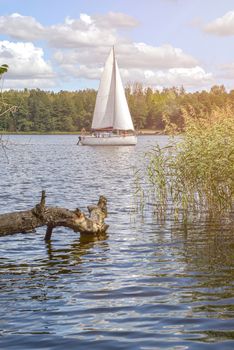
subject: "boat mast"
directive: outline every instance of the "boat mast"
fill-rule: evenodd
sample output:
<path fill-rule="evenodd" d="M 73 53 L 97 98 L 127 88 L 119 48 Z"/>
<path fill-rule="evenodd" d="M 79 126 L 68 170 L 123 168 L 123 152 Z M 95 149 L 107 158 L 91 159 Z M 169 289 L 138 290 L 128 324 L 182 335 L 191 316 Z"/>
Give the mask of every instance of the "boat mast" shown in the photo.
<path fill-rule="evenodd" d="M 112 49 L 113 51 L 113 70 L 114 86 L 114 110 L 113 125 L 116 123 L 114 123 L 116 116 L 116 66 L 115 57 L 115 53 L 114 44 Z M 118 134 L 118 131 L 117 132 Z"/>

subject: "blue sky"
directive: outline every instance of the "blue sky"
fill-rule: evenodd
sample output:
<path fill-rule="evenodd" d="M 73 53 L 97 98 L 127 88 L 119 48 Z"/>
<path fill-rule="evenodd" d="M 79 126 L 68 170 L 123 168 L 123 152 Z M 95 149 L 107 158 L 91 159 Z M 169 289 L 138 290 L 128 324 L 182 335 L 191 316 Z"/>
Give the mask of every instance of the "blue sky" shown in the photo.
<path fill-rule="evenodd" d="M 39 88 L 49 90 L 74 90 L 97 87 L 102 68 L 111 46 L 115 45 L 117 57 L 124 83 L 142 82 L 146 86 L 159 88 L 183 85 L 189 91 L 208 89 L 215 84 L 224 84 L 228 90 L 234 89 L 234 0 L 146 0 L 142 1 L 130 0 L 68 0 L 64 1 L 46 0 L 35 1 L 29 0 L 0 0 L 1 11 L 0 18 L 0 64 L 9 63 L 10 69 L 5 78 L 4 88 Z"/>

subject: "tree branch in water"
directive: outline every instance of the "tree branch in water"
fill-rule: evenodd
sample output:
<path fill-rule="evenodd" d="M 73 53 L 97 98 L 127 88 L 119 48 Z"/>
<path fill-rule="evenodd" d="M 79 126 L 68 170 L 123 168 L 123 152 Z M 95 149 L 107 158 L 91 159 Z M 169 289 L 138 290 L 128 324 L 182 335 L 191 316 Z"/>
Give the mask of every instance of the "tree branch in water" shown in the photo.
<path fill-rule="evenodd" d="M 107 216 L 107 200 L 104 196 L 100 196 L 96 206 L 88 206 L 89 214 L 89 218 L 82 212 L 78 208 L 73 211 L 65 208 L 53 207 L 46 207 L 45 202 L 46 195 L 44 190 L 42 192 L 40 203 L 30 210 L 26 211 L 22 211 L 3 214 L 0 215 L 0 236 L 21 233 L 26 233 L 34 231 L 38 227 L 47 226 L 47 230 L 45 236 L 45 240 L 50 240 L 54 228 L 61 226 L 70 228 L 75 232 L 97 234 L 106 232 L 108 226 L 104 221 Z"/>

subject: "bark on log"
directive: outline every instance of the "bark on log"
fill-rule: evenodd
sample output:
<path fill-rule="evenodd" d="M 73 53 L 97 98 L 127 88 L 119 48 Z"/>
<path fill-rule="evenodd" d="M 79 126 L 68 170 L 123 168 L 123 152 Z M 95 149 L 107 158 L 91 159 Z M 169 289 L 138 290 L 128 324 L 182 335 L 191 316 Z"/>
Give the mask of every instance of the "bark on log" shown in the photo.
<path fill-rule="evenodd" d="M 70 228 L 76 232 L 97 234 L 106 232 L 108 225 L 103 221 L 107 216 L 107 201 L 104 196 L 100 196 L 97 206 L 88 206 L 89 217 L 85 216 L 86 215 L 77 208 L 73 211 L 64 208 L 54 207 L 46 207 L 45 202 L 46 194 L 45 196 L 45 191 L 42 191 L 41 199 L 40 203 L 30 210 L 3 214 L 0 215 L 0 236 L 21 233 L 33 232 L 38 227 L 47 226 L 47 230 L 45 236 L 45 240 L 49 240 L 51 237 L 53 229 L 58 226 L 62 226 Z"/>

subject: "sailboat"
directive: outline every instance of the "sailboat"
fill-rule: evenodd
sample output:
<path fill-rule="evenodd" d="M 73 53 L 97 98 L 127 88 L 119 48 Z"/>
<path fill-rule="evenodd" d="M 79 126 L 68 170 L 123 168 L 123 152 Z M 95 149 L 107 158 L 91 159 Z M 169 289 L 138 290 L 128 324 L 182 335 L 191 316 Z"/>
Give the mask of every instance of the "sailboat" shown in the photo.
<path fill-rule="evenodd" d="M 82 135 L 79 137 L 79 141 L 82 145 L 99 146 L 105 146 L 103 145 L 111 146 L 132 145 L 136 145 L 137 141 L 131 116 L 129 110 L 117 62 L 115 56 L 114 46 L 110 52 L 105 64 L 104 70 L 102 74 L 96 100 L 92 123 L 92 135 Z"/>

